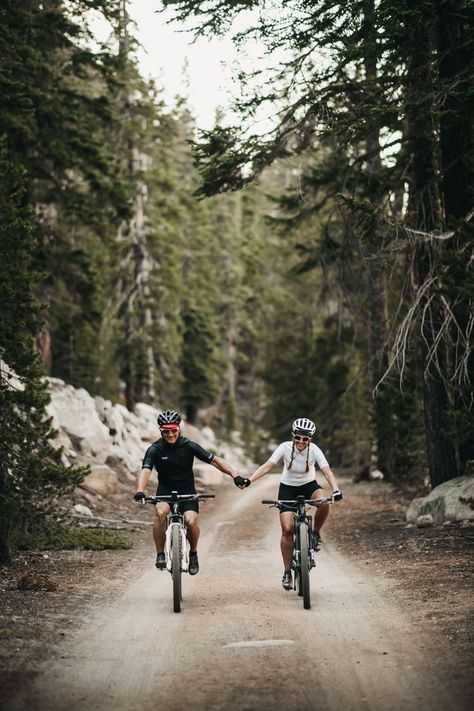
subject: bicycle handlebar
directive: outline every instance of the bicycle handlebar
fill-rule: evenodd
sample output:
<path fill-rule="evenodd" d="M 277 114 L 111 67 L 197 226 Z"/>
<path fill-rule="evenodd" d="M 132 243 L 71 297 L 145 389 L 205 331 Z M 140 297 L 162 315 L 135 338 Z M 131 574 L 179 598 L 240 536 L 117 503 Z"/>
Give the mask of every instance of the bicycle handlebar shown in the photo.
<path fill-rule="evenodd" d="M 330 504 L 335 503 L 336 499 L 332 497 L 326 497 L 322 499 L 313 499 L 301 501 L 301 502 L 296 499 L 292 500 L 262 500 L 261 503 L 270 505 L 279 508 L 282 506 L 291 506 L 297 508 L 302 502 L 306 505 L 319 506 L 325 504 Z"/>
<path fill-rule="evenodd" d="M 145 497 L 145 503 L 154 504 L 161 502 L 170 502 L 178 500 L 201 500 L 215 498 L 214 494 L 203 493 L 189 494 L 178 494 L 175 492 L 170 495 L 158 495 L 147 497 Z"/>

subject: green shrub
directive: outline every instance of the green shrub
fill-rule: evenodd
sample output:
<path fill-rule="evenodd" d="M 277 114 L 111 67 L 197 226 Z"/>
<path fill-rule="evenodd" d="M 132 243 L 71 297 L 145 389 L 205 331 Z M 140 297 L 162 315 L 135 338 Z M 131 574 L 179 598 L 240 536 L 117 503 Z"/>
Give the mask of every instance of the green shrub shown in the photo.
<path fill-rule="evenodd" d="M 107 529 L 76 528 L 78 527 L 57 525 L 43 530 L 29 533 L 22 541 L 18 548 L 25 550 L 93 550 L 116 549 L 127 549 L 131 547 L 131 543 L 127 537 L 115 530 Z"/>

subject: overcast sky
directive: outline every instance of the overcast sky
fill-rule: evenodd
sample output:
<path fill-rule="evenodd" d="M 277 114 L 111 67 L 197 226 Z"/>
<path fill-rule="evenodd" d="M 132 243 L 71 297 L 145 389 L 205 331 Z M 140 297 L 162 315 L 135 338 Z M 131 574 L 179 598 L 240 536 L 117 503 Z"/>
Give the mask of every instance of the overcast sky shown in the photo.
<path fill-rule="evenodd" d="M 152 77 L 164 88 L 166 101 L 172 103 L 173 97 L 178 93 L 187 95 L 200 128 L 210 128 L 213 124 L 217 106 L 225 107 L 229 102 L 227 92 L 232 83 L 232 72 L 230 68 L 224 69 L 223 62 L 231 62 L 236 56 L 230 40 L 200 40 L 194 45 L 192 32 L 179 32 L 176 24 L 170 26 L 166 24 L 166 17 L 155 12 L 159 5 L 159 0 L 130 0 L 129 5 L 129 13 L 138 26 L 135 33 L 144 48 L 137 53 L 142 74 L 145 78 Z M 183 67 L 187 58 L 189 64 L 187 69 L 189 84 L 187 88 L 183 82 Z"/>

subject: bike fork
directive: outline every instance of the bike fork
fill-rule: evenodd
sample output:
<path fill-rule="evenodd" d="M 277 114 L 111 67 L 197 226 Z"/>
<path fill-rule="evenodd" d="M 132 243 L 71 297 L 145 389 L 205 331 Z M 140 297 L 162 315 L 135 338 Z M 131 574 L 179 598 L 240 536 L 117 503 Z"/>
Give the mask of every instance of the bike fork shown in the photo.
<path fill-rule="evenodd" d="M 172 570 L 172 554 L 171 549 L 172 531 L 174 526 L 178 526 L 179 528 L 181 544 L 181 555 L 180 559 L 182 572 L 187 572 L 189 565 L 188 545 L 185 526 L 177 522 L 169 524 L 166 530 L 165 546 L 166 568 L 171 574 Z"/>
<path fill-rule="evenodd" d="M 185 525 L 180 527 L 181 535 L 181 568 L 182 572 L 188 572 L 189 562 L 188 541 L 187 541 Z"/>
<path fill-rule="evenodd" d="M 166 529 L 165 538 L 165 550 L 166 564 L 166 568 L 171 574 L 172 566 L 171 542 L 172 532 L 172 528 L 174 524 L 169 524 Z"/>

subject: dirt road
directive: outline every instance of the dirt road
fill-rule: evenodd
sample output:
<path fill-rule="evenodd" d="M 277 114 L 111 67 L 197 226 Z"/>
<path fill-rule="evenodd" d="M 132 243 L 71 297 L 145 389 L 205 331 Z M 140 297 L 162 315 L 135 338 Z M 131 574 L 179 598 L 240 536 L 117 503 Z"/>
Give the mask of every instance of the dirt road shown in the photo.
<path fill-rule="evenodd" d="M 446 671 L 446 651 L 436 649 L 430 637 L 414 631 L 403 611 L 385 600 L 384 581 L 371 577 L 340 554 L 327 536 L 312 577 L 312 609 L 306 612 L 295 593 L 282 590 L 278 514 L 257 503 L 276 494 L 275 478 L 267 477 L 245 491 L 237 493 L 232 486 L 219 493 L 213 512 L 203 515 L 200 550 L 201 572 L 195 578 L 185 575 L 183 610 L 173 614 L 170 576 L 151 567 L 149 558 L 135 573 L 131 584 L 120 596 L 101 606 L 61 648 L 59 659 L 45 666 L 41 673 L 20 683 L 6 708 L 44 711 L 139 710 L 179 711 L 190 706 L 193 711 L 209 710 L 252 711 L 263 708 L 338 711 L 366 709 L 390 711 L 468 709 L 470 700 L 459 698 L 455 681 Z M 343 503 L 334 515 L 343 515 Z"/>

